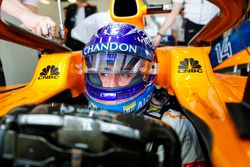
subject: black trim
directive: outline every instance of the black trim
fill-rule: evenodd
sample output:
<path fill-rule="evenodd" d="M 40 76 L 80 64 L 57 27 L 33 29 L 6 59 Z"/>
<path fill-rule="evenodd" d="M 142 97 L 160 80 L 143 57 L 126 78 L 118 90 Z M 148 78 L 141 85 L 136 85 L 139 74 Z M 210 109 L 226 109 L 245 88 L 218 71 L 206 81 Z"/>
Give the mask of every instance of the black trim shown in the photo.
<path fill-rule="evenodd" d="M 245 88 L 243 99 L 243 103 L 248 104 L 246 105 L 250 105 L 250 72 L 248 72 L 248 76 L 247 81 Z"/>
<path fill-rule="evenodd" d="M 136 0 L 125 0 L 127 1 L 121 0 L 115 0 L 114 5 L 114 10 L 113 12 L 115 16 L 121 17 L 125 17 L 132 16 L 136 15 L 138 11 L 137 10 L 137 4 Z"/>
<path fill-rule="evenodd" d="M 0 90 L 0 95 L 1 93 L 5 93 L 15 90 L 20 89 L 25 87 L 26 85 L 22 86 L 21 86 L 9 89 L 4 90 Z"/>
<path fill-rule="evenodd" d="M 244 4 L 245 3 L 243 11 L 245 11 L 244 14 L 246 13 L 247 15 L 247 13 L 249 2 L 248 0 L 244 0 Z"/>
<path fill-rule="evenodd" d="M 248 73 L 247 83 L 246 84 L 243 99 L 241 103 L 226 103 L 227 108 L 232 119 L 235 125 L 240 136 L 240 137 L 245 138 L 250 138 L 250 127 L 249 123 L 250 117 L 250 79 L 250 73 Z"/>
<path fill-rule="evenodd" d="M 244 103 L 226 103 L 226 105 L 227 107 L 232 120 L 233 120 L 234 124 L 235 125 L 240 136 L 240 137 L 245 138 L 250 138 L 250 126 L 249 122 L 250 118 L 250 106 Z"/>
<path fill-rule="evenodd" d="M 0 86 L 6 86 L 5 75 L 4 74 L 1 58 L 0 60 Z"/>

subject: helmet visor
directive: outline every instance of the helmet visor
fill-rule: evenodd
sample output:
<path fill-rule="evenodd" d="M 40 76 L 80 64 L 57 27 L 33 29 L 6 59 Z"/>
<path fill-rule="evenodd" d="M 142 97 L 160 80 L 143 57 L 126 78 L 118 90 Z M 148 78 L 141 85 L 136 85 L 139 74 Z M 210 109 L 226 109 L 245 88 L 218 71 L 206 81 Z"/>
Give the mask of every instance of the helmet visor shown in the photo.
<path fill-rule="evenodd" d="M 137 56 L 130 55 L 122 53 L 98 53 L 96 54 L 86 55 L 84 58 L 84 64 L 83 69 L 84 73 L 89 73 L 110 74 L 153 74 L 153 75 L 157 74 L 158 70 L 157 63 L 155 62 L 150 62 L 144 59 Z"/>

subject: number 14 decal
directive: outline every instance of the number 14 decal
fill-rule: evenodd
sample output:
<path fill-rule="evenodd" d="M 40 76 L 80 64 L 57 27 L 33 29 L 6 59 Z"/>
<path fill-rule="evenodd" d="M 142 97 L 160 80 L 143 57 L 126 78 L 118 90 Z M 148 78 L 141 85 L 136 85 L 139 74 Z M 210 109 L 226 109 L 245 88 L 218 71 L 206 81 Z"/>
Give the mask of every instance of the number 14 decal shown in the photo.
<path fill-rule="evenodd" d="M 216 44 L 215 48 L 216 50 L 216 52 L 218 63 L 220 63 L 224 60 L 232 56 L 232 49 L 231 44 L 228 40 L 228 37 L 224 39 L 222 45 L 221 44 L 221 43 Z"/>

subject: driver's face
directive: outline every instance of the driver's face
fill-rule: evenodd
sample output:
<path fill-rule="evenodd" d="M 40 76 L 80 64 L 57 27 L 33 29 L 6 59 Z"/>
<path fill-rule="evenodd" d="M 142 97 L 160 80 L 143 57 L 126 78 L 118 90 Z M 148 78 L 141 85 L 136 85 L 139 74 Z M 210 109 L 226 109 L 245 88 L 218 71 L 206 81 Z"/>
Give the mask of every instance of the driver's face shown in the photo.
<path fill-rule="evenodd" d="M 128 85 L 133 78 L 134 78 L 136 74 L 110 74 L 107 73 L 103 74 L 99 74 L 100 78 L 102 82 L 102 86 L 105 87 L 120 87 Z"/>

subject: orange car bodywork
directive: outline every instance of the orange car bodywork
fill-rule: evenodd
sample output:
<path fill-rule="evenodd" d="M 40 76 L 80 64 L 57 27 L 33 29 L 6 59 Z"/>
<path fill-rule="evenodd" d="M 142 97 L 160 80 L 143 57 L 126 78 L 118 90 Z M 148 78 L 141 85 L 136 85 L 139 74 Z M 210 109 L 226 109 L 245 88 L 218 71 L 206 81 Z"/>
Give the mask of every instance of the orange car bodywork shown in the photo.
<path fill-rule="evenodd" d="M 237 65 L 246 64 L 250 62 L 250 57 L 249 55 L 250 51 L 250 47 L 248 47 L 248 48 L 239 52 L 235 54 L 231 57 L 223 62 L 217 66 L 212 69 L 215 70 L 219 70 L 223 69 Z"/>
<path fill-rule="evenodd" d="M 191 112 L 203 121 L 208 126 L 212 136 L 212 146 L 210 155 L 211 161 L 213 166 L 248 166 L 250 163 L 249 150 L 250 152 L 250 141 L 240 139 L 237 131 L 229 115 L 225 102 L 232 102 L 239 103 L 242 99 L 247 77 L 235 76 L 224 74 L 217 74 L 213 72 L 208 56 L 205 52 L 206 48 L 199 47 L 179 48 L 165 48 L 159 48 L 157 52 L 158 54 L 160 73 L 157 82 L 160 85 L 170 90 L 170 93 L 174 93 L 182 107 Z M 192 58 L 198 61 L 201 66 L 202 71 L 191 73 L 178 73 L 178 67 L 185 58 Z"/>
<path fill-rule="evenodd" d="M 238 103 L 242 101 L 246 83 L 247 77 L 226 74 L 214 73 L 208 55 L 209 47 L 158 47 L 157 54 L 159 65 L 159 73 L 157 77 L 157 84 L 165 88 L 171 94 L 176 96 L 182 107 L 200 119 L 209 129 L 211 136 L 211 149 L 209 153 L 212 166 L 222 167 L 223 166 L 249 166 L 250 162 L 250 141 L 241 139 L 238 134 L 236 129 L 229 115 L 226 105 L 227 102 L 233 102 Z M 73 97 L 79 96 L 84 90 L 84 79 L 82 69 L 82 59 L 81 52 L 64 52 L 66 53 L 44 54 L 39 61 L 32 80 L 26 86 L 10 91 L 4 93 L 0 93 L 0 116 L 2 117 L 15 107 L 27 104 L 37 104 L 42 103 L 63 91 L 69 89 Z M 125 21 L 143 28 L 143 23 L 141 17 L 146 14 L 146 6 L 139 0 L 137 0 L 139 11 L 135 17 L 126 17 L 120 18 L 115 16 L 111 9 L 111 14 L 116 21 Z M 202 67 L 194 71 L 189 62 L 184 71 L 182 67 L 185 59 L 189 61 L 192 59 Z M 240 53 L 242 57 L 246 57 L 245 60 L 250 63 L 249 58 L 244 53 Z M 227 3 L 227 1 L 220 0 L 216 1 L 222 3 Z M 115 0 L 111 0 L 111 8 Z M 238 55 L 234 55 L 236 60 Z"/>
<path fill-rule="evenodd" d="M 250 141 L 240 139 L 228 113 L 225 102 L 241 102 L 246 81 L 246 77 L 228 75 L 224 74 L 214 74 L 208 56 L 205 52 L 206 48 L 198 47 L 178 48 L 172 47 L 163 47 L 157 49 L 159 65 L 159 72 L 157 80 L 157 84 L 167 89 L 169 93 L 175 95 L 183 108 L 191 112 L 204 122 L 209 128 L 212 135 L 211 161 L 213 166 L 248 166 L 245 164 L 250 164 Z M 79 96 L 84 90 L 84 80 L 82 70 L 82 59 L 81 52 L 70 52 L 57 54 L 43 55 L 40 59 L 31 82 L 24 87 L 16 90 L 0 94 L 0 107 L 1 109 L 0 116 L 4 116 L 12 109 L 18 106 L 28 104 L 37 104 L 45 102 L 48 99 L 67 89 L 70 89 L 73 97 Z M 193 72 L 179 73 L 179 64 L 186 58 L 192 58 L 198 61 L 202 69 L 198 72 Z M 59 75 L 53 75 L 50 71 L 44 75 L 40 74 L 49 66 L 54 66 L 58 68 Z"/>
<path fill-rule="evenodd" d="M 15 107 L 26 104 L 38 104 L 43 102 L 61 92 L 67 89 L 70 89 L 73 97 L 78 96 L 85 90 L 83 86 L 84 82 L 82 71 L 82 59 L 81 52 L 69 52 L 67 53 L 53 54 L 43 55 L 39 61 L 32 79 L 25 87 L 8 92 L 0 94 L 0 107 L 1 109 L 0 116 L 3 116 Z M 52 70 L 47 70 L 47 66 L 58 68 L 57 72 L 60 73 L 57 75 L 53 74 Z M 44 74 L 40 73 L 44 72 Z"/>

